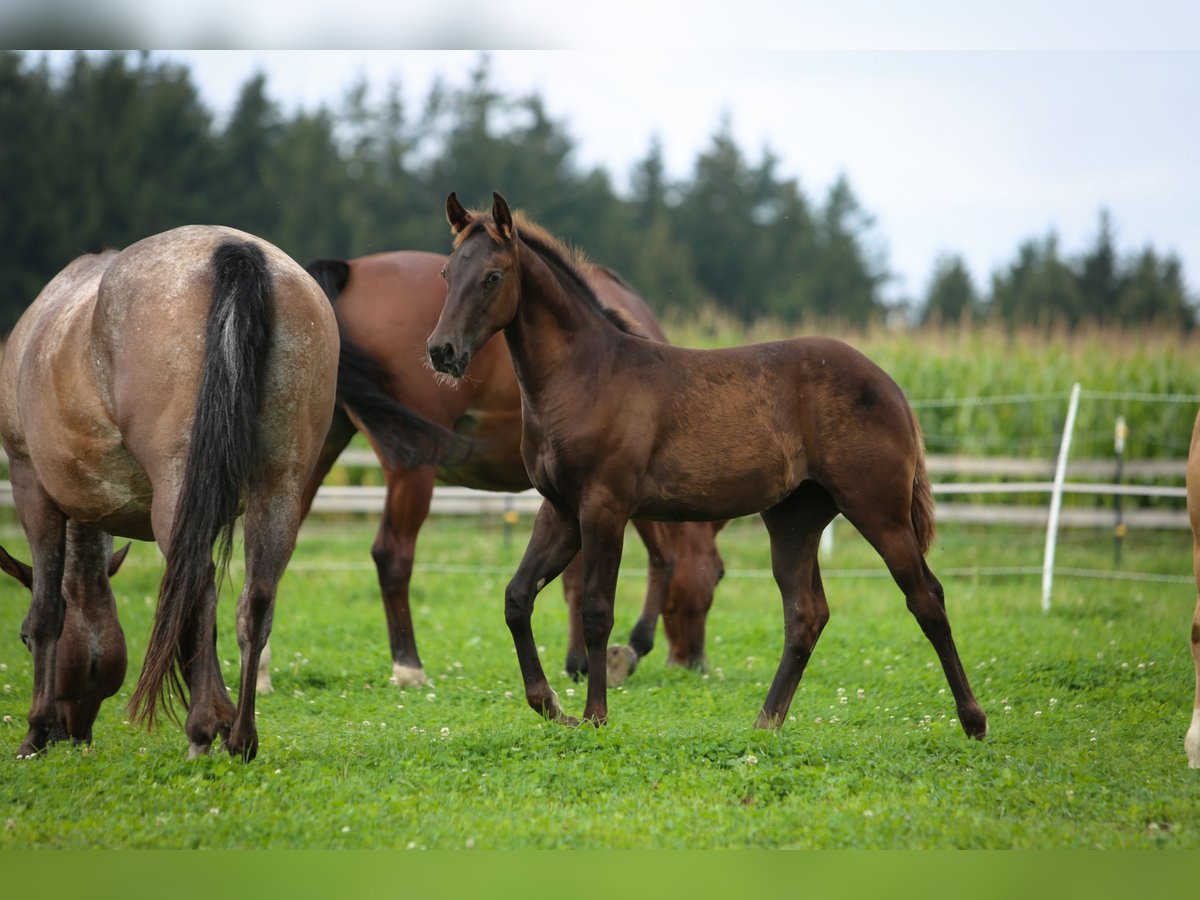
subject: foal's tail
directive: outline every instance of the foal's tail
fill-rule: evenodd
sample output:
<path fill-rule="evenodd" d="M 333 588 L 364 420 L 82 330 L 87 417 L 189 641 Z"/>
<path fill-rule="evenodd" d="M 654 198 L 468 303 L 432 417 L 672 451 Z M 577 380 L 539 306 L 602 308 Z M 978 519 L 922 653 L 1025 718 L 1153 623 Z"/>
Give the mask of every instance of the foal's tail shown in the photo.
<path fill-rule="evenodd" d="M 272 282 L 263 250 L 250 242 L 230 240 L 215 248 L 212 258 L 214 277 L 199 390 L 191 430 L 189 450 L 175 512 L 154 624 L 141 674 L 129 704 L 132 718 L 152 727 L 165 689 L 186 704 L 185 671 L 213 635 L 200 633 L 207 599 L 214 588 L 213 544 L 220 537 L 216 567 L 217 583 L 223 577 L 231 555 L 234 524 L 241 500 L 254 480 L 257 454 L 259 397 L 272 317 Z"/>
<path fill-rule="evenodd" d="M 923 435 L 919 423 L 913 418 L 916 435 L 917 455 L 913 481 L 911 516 L 914 529 L 922 556 L 927 553 L 933 542 L 936 530 L 933 496 L 925 462 Z"/>
<path fill-rule="evenodd" d="M 471 455 L 473 443 L 470 439 L 442 427 L 422 417 L 397 400 L 390 371 L 348 338 L 338 316 L 340 343 L 337 386 L 337 402 L 366 430 L 392 466 L 410 469 L 428 463 L 462 463 Z M 336 301 L 350 278 L 350 266 L 346 261 L 334 259 L 319 259 L 307 264 L 306 269 L 336 308 Z"/>

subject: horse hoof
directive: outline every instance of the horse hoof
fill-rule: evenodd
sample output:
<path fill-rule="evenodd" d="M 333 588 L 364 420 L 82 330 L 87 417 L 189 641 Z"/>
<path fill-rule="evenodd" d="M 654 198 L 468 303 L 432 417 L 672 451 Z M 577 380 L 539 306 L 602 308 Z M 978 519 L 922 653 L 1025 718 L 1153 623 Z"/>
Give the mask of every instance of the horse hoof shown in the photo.
<path fill-rule="evenodd" d="M 578 657 L 572 654 L 568 654 L 564 667 L 567 674 L 571 679 L 577 682 L 586 676 L 587 672 L 587 663 L 586 656 Z"/>
<path fill-rule="evenodd" d="M 402 689 L 407 687 L 424 686 L 429 684 L 429 680 L 421 667 L 405 666 L 394 662 L 391 683 Z"/>
<path fill-rule="evenodd" d="M 965 715 L 960 713 L 960 722 L 967 736 L 981 741 L 986 738 L 988 731 L 988 720 L 982 710 L 977 708 L 967 711 Z"/>
<path fill-rule="evenodd" d="M 205 743 L 200 743 L 192 742 L 190 744 L 187 758 L 190 760 L 210 755 L 211 751 L 211 744 Z"/>
<path fill-rule="evenodd" d="M 260 673 L 256 681 L 256 693 L 260 696 L 273 693 L 273 685 L 271 677 L 269 673 Z"/>
<path fill-rule="evenodd" d="M 635 670 L 639 659 L 637 654 L 631 647 L 619 644 L 610 646 L 607 653 L 607 684 L 614 687 L 623 683 Z"/>

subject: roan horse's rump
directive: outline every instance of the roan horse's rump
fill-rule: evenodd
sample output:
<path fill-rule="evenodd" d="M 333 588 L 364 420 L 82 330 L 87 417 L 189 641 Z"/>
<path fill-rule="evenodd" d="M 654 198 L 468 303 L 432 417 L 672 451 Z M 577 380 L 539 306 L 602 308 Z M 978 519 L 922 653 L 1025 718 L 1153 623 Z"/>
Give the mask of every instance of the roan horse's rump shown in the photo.
<path fill-rule="evenodd" d="M 266 241 L 225 227 L 187 226 L 147 238 L 124 250 L 80 257 L 52 280 L 26 312 L 10 337 L 0 371 L 0 434 L 9 457 L 14 499 L 33 554 L 31 569 L 3 554 L 3 568 L 29 585 L 33 598 L 21 633 L 34 658 L 34 690 L 22 755 L 41 751 L 67 718 L 59 703 L 80 694 L 95 702 L 81 721 L 65 723 L 73 739 L 88 740 L 99 701 L 116 690 L 124 670 L 124 644 L 107 578 L 114 568 L 111 534 L 157 541 L 167 561 L 153 631 L 131 706 L 138 720 L 153 722 L 167 688 L 187 698 L 186 730 L 193 754 L 206 753 L 219 733 L 232 754 L 251 759 L 258 748 L 254 717 L 254 672 L 271 623 L 276 586 L 294 546 L 302 489 L 331 420 L 338 360 L 338 334 L 327 299 L 300 266 Z M 223 682 L 215 652 L 215 577 L 229 557 L 233 520 L 245 510 L 246 581 L 238 602 L 237 625 L 242 677 L 236 711 Z M 83 666 L 62 663 L 98 647 Z M 213 563 L 213 544 L 220 539 L 217 567 Z"/>
<path fill-rule="evenodd" d="M 923 558 L 934 533 L 933 508 L 919 428 L 901 389 L 877 366 L 839 340 L 810 338 L 710 351 L 689 350 L 650 342 L 624 331 L 605 315 L 586 282 L 553 238 L 513 214 L 497 194 L 490 214 L 468 212 L 451 193 L 446 206 L 456 246 L 445 269 L 449 294 L 441 317 L 427 344 L 430 360 L 437 370 L 459 378 L 480 346 L 498 330 L 505 334 L 523 396 L 523 455 L 535 486 L 544 498 L 523 560 L 505 592 L 505 608 L 530 706 L 548 718 L 572 723 L 545 679 L 530 625 L 535 594 L 582 548 L 584 564 L 583 625 L 589 663 L 585 719 L 599 723 L 607 717 L 604 660 L 625 523 L 631 518 L 674 520 L 724 519 L 759 511 L 770 533 L 773 573 L 783 596 L 784 653 L 756 724 L 779 727 L 829 613 L 816 556 L 821 532 L 840 510 L 879 552 L 940 659 L 967 735 L 984 738 L 988 723 L 970 688 L 949 629 L 942 589 Z"/>

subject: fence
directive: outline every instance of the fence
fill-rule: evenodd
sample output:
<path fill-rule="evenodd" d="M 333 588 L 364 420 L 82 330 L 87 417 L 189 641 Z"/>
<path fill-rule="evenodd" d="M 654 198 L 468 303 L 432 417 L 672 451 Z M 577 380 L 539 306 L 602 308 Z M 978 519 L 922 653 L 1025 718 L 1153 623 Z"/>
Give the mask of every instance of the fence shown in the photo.
<path fill-rule="evenodd" d="M 1042 573 L 1042 609 L 1051 608 L 1057 539 L 1060 526 L 1113 527 L 1118 540 L 1127 527 L 1178 529 L 1190 525 L 1182 502 L 1187 495 L 1182 483 L 1186 468 L 1186 459 L 1123 459 L 1122 420 L 1116 420 L 1113 458 L 1069 461 L 1077 410 L 1083 399 L 1200 405 L 1200 395 L 1127 393 L 1086 391 L 1077 383 L 1068 394 L 1047 393 L 912 401 L 915 409 L 951 406 L 977 406 L 1039 402 L 1066 402 L 1066 411 L 1056 459 L 928 453 L 926 460 L 936 502 L 936 517 L 941 522 L 1025 525 L 1047 529 L 1041 567 L 1022 567 L 1020 574 Z M 432 499 L 431 515 L 533 515 L 542 498 L 532 490 L 520 493 L 495 493 L 460 487 L 437 486 Z M 378 513 L 387 495 L 384 486 L 321 486 L 312 505 L 315 513 Z M 1048 505 L 1015 505 L 1011 503 L 954 502 L 948 498 L 972 496 L 1013 496 L 1024 494 L 1048 495 Z M 1063 508 L 1066 495 L 1110 496 L 1115 501 L 1111 509 Z M 1175 499 L 1174 508 L 1124 509 L 1120 500 L 1126 497 Z M 374 467 L 378 462 L 369 450 L 344 451 L 339 464 L 351 468 Z M 0 506 L 12 506 L 11 484 L 0 480 Z M 1058 570 L 1060 575 L 1114 577 L 1112 573 L 1091 573 L 1078 570 Z M 1183 582 L 1191 579 L 1186 575 L 1157 576 L 1141 572 L 1145 578 Z M 1172 485 L 1137 483 L 1155 480 L 1178 481 Z M 822 545 L 828 549 L 833 534 L 830 528 Z M 1120 577 L 1139 577 L 1139 573 L 1121 573 Z M 1114 475 L 1111 481 L 1081 480 L 1103 478 Z M 992 479 L 963 481 L 962 477 Z"/>

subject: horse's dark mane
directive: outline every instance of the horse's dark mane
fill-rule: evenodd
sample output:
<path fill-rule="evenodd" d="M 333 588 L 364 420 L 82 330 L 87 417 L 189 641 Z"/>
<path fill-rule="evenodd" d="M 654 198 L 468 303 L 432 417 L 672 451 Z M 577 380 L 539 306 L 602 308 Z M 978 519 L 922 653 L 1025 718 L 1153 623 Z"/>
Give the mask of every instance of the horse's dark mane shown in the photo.
<path fill-rule="evenodd" d="M 528 234 L 518 226 L 518 235 L 523 243 L 538 254 L 562 282 L 566 283 L 573 291 L 587 301 L 600 315 L 617 328 L 625 333 L 639 337 L 643 336 L 632 329 L 628 321 L 620 313 L 606 307 L 601 303 L 593 290 L 574 263 L 565 258 L 556 242 L 552 243 L 544 241 L 538 233 Z"/>
<path fill-rule="evenodd" d="M 608 322 L 624 333 L 644 339 L 645 335 L 621 313 L 604 306 L 582 273 L 583 269 L 590 264 L 582 252 L 574 248 L 569 248 L 542 227 L 531 221 L 521 211 L 513 213 L 518 238 L 545 262 L 560 281 L 583 299 Z M 481 222 L 493 239 L 499 241 L 500 236 L 489 213 L 477 212 L 475 216 L 475 222 Z M 472 229 L 468 226 L 457 238 L 456 247 Z M 623 280 L 610 270 L 605 269 L 619 283 L 624 284 Z"/>

